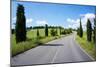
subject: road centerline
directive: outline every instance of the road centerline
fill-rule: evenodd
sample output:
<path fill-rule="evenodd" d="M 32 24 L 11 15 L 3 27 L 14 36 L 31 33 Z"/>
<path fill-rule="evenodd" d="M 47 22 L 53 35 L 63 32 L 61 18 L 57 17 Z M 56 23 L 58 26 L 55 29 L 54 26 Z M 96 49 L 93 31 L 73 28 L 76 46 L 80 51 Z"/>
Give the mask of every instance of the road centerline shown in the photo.
<path fill-rule="evenodd" d="M 55 60 L 60 49 L 59 48 L 61 47 L 59 47 L 56 52 L 51 62 L 52 63 L 54 63 L 54 59 Z"/>

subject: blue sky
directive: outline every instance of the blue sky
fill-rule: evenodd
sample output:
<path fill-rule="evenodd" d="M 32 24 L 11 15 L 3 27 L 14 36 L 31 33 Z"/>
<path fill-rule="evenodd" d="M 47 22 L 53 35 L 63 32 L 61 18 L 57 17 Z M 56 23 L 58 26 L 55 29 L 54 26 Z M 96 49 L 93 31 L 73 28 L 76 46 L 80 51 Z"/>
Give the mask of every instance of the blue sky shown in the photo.
<path fill-rule="evenodd" d="M 80 16 L 82 18 L 82 22 L 83 28 L 85 27 L 86 23 L 86 19 L 89 18 L 90 18 L 92 22 L 92 20 L 95 16 L 96 12 L 95 11 L 95 6 L 89 6 L 83 5 L 85 6 L 80 5 L 76 5 L 66 4 L 67 5 L 63 4 L 58 4 L 46 3 L 42 3 L 26 2 L 19 2 L 13 1 L 12 4 L 12 28 L 16 27 L 15 26 L 14 24 L 16 23 L 16 11 L 18 4 L 22 4 L 23 5 L 25 9 L 25 11 L 26 21 L 27 19 L 26 24 L 27 27 L 34 26 L 45 25 L 45 24 L 57 26 L 61 26 L 67 28 L 71 27 L 72 28 L 77 28 L 79 24 L 79 20 Z"/>

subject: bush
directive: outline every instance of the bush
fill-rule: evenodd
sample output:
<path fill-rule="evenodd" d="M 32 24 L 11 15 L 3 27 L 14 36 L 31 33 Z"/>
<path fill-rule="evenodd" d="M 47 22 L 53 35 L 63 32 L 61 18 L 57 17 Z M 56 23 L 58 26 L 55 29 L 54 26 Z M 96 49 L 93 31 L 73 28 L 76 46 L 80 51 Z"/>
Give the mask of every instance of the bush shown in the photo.
<path fill-rule="evenodd" d="M 51 29 L 51 36 L 56 36 L 56 31 L 53 29 Z"/>
<path fill-rule="evenodd" d="M 67 34 L 66 30 L 64 30 L 60 33 L 64 35 Z"/>
<path fill-rule="evenodd" d="M 66 30 L 67 35 L 68 34 L 72 33 L 72 29 L 70 28 Z"/>

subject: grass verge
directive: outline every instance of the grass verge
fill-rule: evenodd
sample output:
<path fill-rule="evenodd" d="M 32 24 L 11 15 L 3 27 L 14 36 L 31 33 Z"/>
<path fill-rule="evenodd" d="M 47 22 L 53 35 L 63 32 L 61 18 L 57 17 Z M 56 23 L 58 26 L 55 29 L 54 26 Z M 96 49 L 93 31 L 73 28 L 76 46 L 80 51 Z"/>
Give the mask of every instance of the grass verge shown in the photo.
<path fill-rule="evenodd" d="M 50 36 L 46 37 L 41 37 L 38 39 L 36 38 L 32 39 L 28 39 L 24 42 L 23 42 L 16 44 L 15 40 L 15 36 L 13 34 L 12 37 L 12 42 L 10 43 L 12 43 L 11 47 L 11 51 L 12 55 L 11 53 L 12 57 L 17 55 L 26 51 L 39 45 L 41 45 L 50 41 L 56 39 L 60 38 L 60 36 L 50 37 L 52 36 L 48 37 Z"/>
<path fill-rule="evenodd" d="M 84 33 L 82 38 L 80 38 L 77 34 L 76 39 L 76 40 L 79 44 L 90 56 L 96 60 L 96 47 L 94 43 L 92 42 L 88 42 L 87 40 L 86 33 Z"/>

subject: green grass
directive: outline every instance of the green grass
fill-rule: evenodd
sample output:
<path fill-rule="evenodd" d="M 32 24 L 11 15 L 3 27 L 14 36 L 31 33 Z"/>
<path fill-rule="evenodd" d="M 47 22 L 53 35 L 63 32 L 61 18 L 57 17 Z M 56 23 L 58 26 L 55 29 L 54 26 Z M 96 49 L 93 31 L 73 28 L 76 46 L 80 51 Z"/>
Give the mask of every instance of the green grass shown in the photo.
<path fill-rule="evenodd" d="M 89 55 L 95 59 L 96 59 L 96 47 L 94 43 L 92 42 L 88 42 L 87 39 L 86 33 L 84 33 L 82 38 L 80 38 L 77 34 L 76 39 L 76 40 L 80 45 Z"/>
<path fill-rule="evenodd" d="M 27 31 L 27 40 L 25 42 L 16 43 L 16 40 L 15 40 L 15 34 L 13 34 L 11 35 L 11 52 L 13 57 L 14 56 L 26 51 L 39 45 L 39 43 L 43 44 L 44 43 L 48 42 L 49 41 L 53 40 L 61 37 L 60 36 L 56 36 L 55 37 L 53 36 L 53 37 L 50 35 L 50 31 L 51 29 L 49 29 L 49 36 L 48 37 L 45 37 L 45 32 L 44 32 L 44 29 L 39 29 L 39 34 L 40 34 L 40 36 L 38 40 L 36 35 L 37 33 L 36 32 L 38 30 L 34 29 L 34 30 Z M 58 30 L 59 31 L 59 30 Z M 59 32 L 58 33 L 59 33 Z"/>

